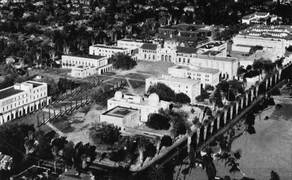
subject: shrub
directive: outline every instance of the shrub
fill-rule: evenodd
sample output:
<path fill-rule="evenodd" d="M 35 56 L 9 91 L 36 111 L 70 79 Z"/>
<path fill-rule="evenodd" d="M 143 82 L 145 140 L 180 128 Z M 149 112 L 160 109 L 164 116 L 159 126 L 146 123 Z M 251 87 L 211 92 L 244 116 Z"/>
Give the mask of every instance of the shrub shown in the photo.
<path fill-rule="evenodd" d="M 118 53 L 112 57 L 109 58 L 109 63 L 112 63 L 114 68 L 119 69 L 127 70 L 131 69 L 138 64 L 137 63 L 137 62 L 128 55 L 122 54 L 123 53 Z"/>
<path fill-rule="evenodd" d="M 156 93 L 159 97 L 161 100 L 168 101 L 173 101 L 175 97 L 175 93 L 174 92 L 171 88 L 166 85 L 162 83 L 157 83 L 157 84 L 150 86 L 147 92 L 147 93 L 151 94 L 152 93 Z"/>
<path fill-rule="evenodd" d="M 147 126 L 150 128 L 157 130 L 168 130 L 170 127 L 169 119 L 162 115 L 161 114 L 153 113 L 154 114 L 150 114 L 146 123 L 146 127 Z"/>
<path fill-rule="evenodd" d="M 98 123 L 91 127 L 90 130 L 90 136 L 95 143 L 97 144 L 101 144 L 112 145 L 119 140 L 121 132 L 120 133 L 120 128 L 111 124 L 102 123 Z"/>
<path fill-rule="evenodd" d="M 175 95 L 175 102 L 182 103 L 183 104 L 190 103 L 190 99 L 186 94 L 182 93 L 179 93 Z"/>
<path fill-rule="evenodd" d="M 207 91 L 213 91 L 215 88 L 209 84 L 206 84 L 205 89 Z"/>

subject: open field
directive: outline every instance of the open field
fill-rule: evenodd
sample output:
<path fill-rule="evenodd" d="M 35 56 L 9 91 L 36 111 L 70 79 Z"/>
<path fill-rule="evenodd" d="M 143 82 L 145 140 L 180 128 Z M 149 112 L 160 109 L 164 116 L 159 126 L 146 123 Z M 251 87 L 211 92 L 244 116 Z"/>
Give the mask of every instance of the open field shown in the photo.
<path fill-rule="evenodd" d="M 149 77 L 148 75 L 135 73 L 130 73 L 128 74 L 127 74 L 124 76 L 132 79 L 137 79 L 144 80 Z"/>

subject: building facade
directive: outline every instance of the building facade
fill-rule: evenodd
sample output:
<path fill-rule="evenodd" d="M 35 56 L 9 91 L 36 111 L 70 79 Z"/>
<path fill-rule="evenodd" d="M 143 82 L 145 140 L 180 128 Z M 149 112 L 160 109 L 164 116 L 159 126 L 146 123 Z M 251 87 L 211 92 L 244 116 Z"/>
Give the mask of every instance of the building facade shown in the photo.
<path fill-rule="evenodd" d="M 62 68 L 66 69 L 70 69 L 72 70 L 70 74 L 73 77 L 82 78 L 96 74 L 94 73 L 102 74 L 108 71 L 112 71 L 112 64 L 108 64 L 108 57 L 102 56 L 89 55 L 85 56 L 84 56 L 63 55 L 62 56 Z"/>
<path fill-rule="evenodd" d="M 0 90 L 0 112 L 1 116 L 0 120 L 1 124 L 5 123 L 6 122 L 17 118 L 34 111 L 49 104 L 50 102 L 50 98 L 47 93 L 48 88 L 46 83 L 33 81 L 28 81 L 21 83 L 17 83 L 13 86 L 8 87 L 4 89 Z"/>
<path fill-rule="evenodd" d="M 257 12 L 250 14 L 243 17 L 242 19 L 242 23 L 248 24 L 255 23 L 259 22 L 262 18 L 263 20 L 267 19 L 270 15 L 270 13 L 268 12 Z"/>
<path fill-rule="evenodd" d="M 284 56 L 286 50 L 285 49 L 290 46 L 292 45 L 292 27 L 287 25 L 279 25 L 275 26 L 271 25 L 270 26 L 264 25 L 254 25 L 244 30 L 239 32 L 239 34 L 234 37 L 233 40 L 232 51 L 240 51 L 240 48 L 245 48 L 249 46 L 251 47 L 254 46 L 261 46 L 266 50 L 272 50 L 274 53 L 279 58 Z"/>
<path fill-rule="evenodd" d="M 122 40 L 117 40 L 117 47 L 128 49 L 136 49 L 141 47 L 144 43 L 142 40 L 130 39 L 120 39 Z"/>
<path fill-rule="evenodd" d="M 117 107 L 112 108 L 101 114 L 100 115 L 100 122 L 105 122 L 109 124 L 113 124 L 116 126 L 120 127 L 122 131 L 124 131 L 126 127 L 135 128 L 141 125 L 140 118 L 140 111 L 137 109 L 135 109 L 127 107 L 115 106 Z"/>
<path fill-rule="evenodd" d="M 179 66 L 178 65 L 168 68 L 168 74 L 174 77 L 185 78 L 193 79 L 195 80 L 199 80 L 201 84 L 201 88 L 203 88 L 207 85 L 210 85 L 215 87 L 219 82 L 220 71 L 218 69 L 206 68 L 201 67 L 197 66 L 190 66 L 192 65 L 186 66 Z"/>
<path fill-rule="evenodd" d="M 109 58 L 118 53 L 126 54 L 130 55 L 131 53 L 131 49 L 122 48 L 122 47 L 113 46 L 109 46 L 101 44 L 95 44 L 97 45 L 93 45 L 89 47 L 89 54 L 92 55 L 101 56 L 105 56 Z"/>
<path fill-rule="evenodd" d="M 220 77 L 223 78 L 234 79 L 237 75 L 237 71 L 239 64 L 238 58 L 232 57 L 218 57 L 214 56 L 202 55 L 192 54 L 190 58 L 186 59 L 186 61 L 179 61 L 179 58 L 177 58 L 175 63 L 178 65 L 190 65 L 199 66 L 204 68 L 208 68 L 217 69 L 220 71 Z"/>
<path fill-rule="evenodd" d="M 138 60 L 142 60 L 155 61 L 159 61 L 159 59 L 157 57 L 157 46 L 158 46 L 157 44 L 145 43 L 138 49 L 138 54 L 136 55 Z"/>
<path fill-rule="evenodd" d="M 107 101 L 107 108 L 110 109 L 117 107 L 117 106 L 130 108 L 139 110 L 140 117 L 139 118 L 140 125 L 148 121 L 148 115 L 151 113 L 158 113 L 158 110 L 162 108 L 164 109 L 169 108 L 170 103 L 169 102 L 161 101 L 160 100 L 157 94 L 151 94 L 147 97 L 136 96 L 129 94 L 123 94 L 123 93 L 119 91 L 115 93 L 115 96 Z"/>
<path fill-rule="evenodd" d="M 196 102 L 195 98 L 199 95 L 201 94 L 201 87 L 200 82 L 201 81 L 187 78 L 181 78 L 175 77 L 168 75 L 162 75 L 162 77 L 150 77 L 145 80 L 145 92 L 147 92 L 149 88 L 150 87 L 158 83 L 162 83 L 166 85 L 172 89 L 175 93 L 183 93 L 187 95 L 190 99 L 192 104 L 193 103 Z"/>

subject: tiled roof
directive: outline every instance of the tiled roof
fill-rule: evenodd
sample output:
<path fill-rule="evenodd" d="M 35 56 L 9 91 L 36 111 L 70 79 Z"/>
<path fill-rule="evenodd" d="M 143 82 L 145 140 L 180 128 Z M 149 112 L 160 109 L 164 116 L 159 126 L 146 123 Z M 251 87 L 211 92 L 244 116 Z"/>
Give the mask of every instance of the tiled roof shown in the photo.
<path fill-rule="evenodd" d="M 157 49 L 157 44 L 145 43 L 141 46 L 142 49 L 155 50 Z"/>
<path fill-rule="evenodd" d="M 190 54 L 198 52 L 197 51 L 197 49 L 196 48 L 186 47 L 177 47 L 177 52 L 180 53 L 186 53 Z"/>

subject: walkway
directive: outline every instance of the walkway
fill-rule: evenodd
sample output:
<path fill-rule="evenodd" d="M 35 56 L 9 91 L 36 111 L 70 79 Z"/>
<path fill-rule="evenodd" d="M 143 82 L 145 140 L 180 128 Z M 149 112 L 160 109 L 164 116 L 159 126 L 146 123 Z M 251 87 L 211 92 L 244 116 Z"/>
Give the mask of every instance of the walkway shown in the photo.
<path fill-rule="evenodd" d="M 47 125 L 53 130 L 58 133 L 60 137 L 65 136 L 66 136 L 66 135 L 54 126 L 49 122 L 45 125 Z"/>

